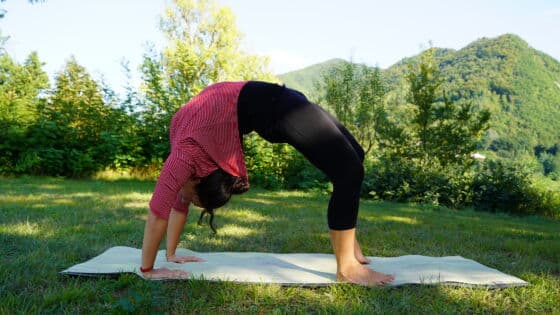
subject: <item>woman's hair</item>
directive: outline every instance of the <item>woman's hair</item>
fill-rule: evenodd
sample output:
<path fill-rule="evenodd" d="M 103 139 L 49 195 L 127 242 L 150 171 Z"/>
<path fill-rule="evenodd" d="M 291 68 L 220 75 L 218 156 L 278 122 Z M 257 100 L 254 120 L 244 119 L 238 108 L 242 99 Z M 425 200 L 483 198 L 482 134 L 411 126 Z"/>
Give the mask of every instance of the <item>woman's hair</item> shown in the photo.
<path fill-rule="evenodd" d="M 214 214 L 214 210 L 226 204 L 230 199 L 232 194 L 240 194 L 246 192 L 249 188 L 249 184 L 244 181 L 241 177 L 234 176 L 226 172 L 221 169 L 217 169 L 205 177 L 201 179 L 200 183 L 195 188 L 200 204 L 204 208 L 199 219 L 198 224 L 202 224 L 202 220 L 205 214 L 210 214 L 210 226 L 214 233 L 216 233 L 216 229 L 213 224 Z"/>

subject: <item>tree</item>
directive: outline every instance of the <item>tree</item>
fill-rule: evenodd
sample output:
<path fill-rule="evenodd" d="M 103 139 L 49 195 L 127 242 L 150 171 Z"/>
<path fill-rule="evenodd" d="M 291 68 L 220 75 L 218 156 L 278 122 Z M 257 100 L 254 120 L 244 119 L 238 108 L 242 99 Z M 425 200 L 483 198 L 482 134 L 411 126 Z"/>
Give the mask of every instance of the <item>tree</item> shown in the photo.
<path fill-rule="evenodd" d="M 471 189 L 474 161 L 470 156 L 477 147 L 484 132 L 488 128 L 489 112 L 485 110 L 476 111 L 471 103 L 453 101 L 442 89 L 442 81 L 439 70 L 439 63 L 434 61 L 434 49 L 428 49 L 417 64 L 410 64 L 404 76 L 408 91 L 406 104 L 393 104 L 400 107 L 392 109 L 391 115 L 379 115 L 377 131 L 381 152 L 373 162 L 364 183 L 367 193 L 383 198 L 445 205 L 457 207 L 469 202 L 472 198 L 473 193 Z"/>
<path fill-rule="evenodd" d="M 52 121 L 58 121 L 63 125 L 67 126 L 73 130 L 72 134 L 67 136 L 76 137 L 73 139 L 67 139 L 73 143 L 86 145 L 83 140 L 92 140 L 98 137 L 100 132 L 111 128 L 111 122 L 107 119 L 111 113 L 111 108 L 104 104 L 100 85 L 94 80 L 91 77 L 84 67 L 78 64 L 75 58 L 71 58 L 67 63 L 63 71 L 58 74 L 55 79 L 55 85 L 46 110 Z"/>
<path fill-rule="evenodd" d="M 534 149 L 535 157 L 537 158 L 543 169 L 543 175 L 551 177 L 558 180 L 560 172 L 560 155 L 558 151 L 560 144 L 556 143 L 548 148 L 541 144 L 537 145 Z"/>
<path fill-rule="evenodd" d="M 444 166 L 452 164 L 463 164 L 470 159 L 470 155 L 476 148 L 488 126 L 490 115 L 489 111 L 485 110 L 475 112 L 472 103 L 461 103 L 453 102 L 440 88 L 443 82 L 439 70 L 439 66 L 435 62 L 433 57 L 434 49 L 429 49 L 423 54 L 421 62 L 417 66 L 410 65 L 406 78 L 410 88 L 408 100 L 412 107 L 412 115 L 410 129 L 410 136 L 412 141 L 417 143 L 412 147 L 417 149 L 422 165 L 427 165 L 435 162 Z"/>
<path fill-rule="evenodd" d="M 25 148 L 25 135 L 30 127 L 36 122 L 38 116 L 37 109 L 44 100 L 41 96 L 48 87 L 49 83 L 47 75 L 42 69 L 43 64 L 39 59 L 37 53 L 31 53 L 22 64 L 15 63 L 8 54 L 0 54 L 0 167 L 0 173 L 7 173 L 13 170 L 21 153 Z"/>
<path fill-rule="evenodd" d="M 168 127 L 171 118 L 178 108 L 208 85 L 219 81 L 260 79 L 274 80 L 267 70 L 267 59 L 244 52 L 240 47 L 242 37 L 235 24 L 235 18 L 231 10 L 225 7 L 218 7 L 214 2 L 207 0 L 174 0 L 171 6 L 167 8 L 161 20 L 161 28 L 168 42 L 162 53 L 152 48 L 146 52 L 142 66 L 145 107 L 141 120 L 144 125 L 143 135 L 146 140 L 146 155 L 161 161 L 168 153 Z"/>
<path fill-rule="evenodd" d="M 19 158 L 15 168 L 15 172 L 50 175 L 79 176 L 88 175 L 104 167 L 111 165 L 119 151 L 119 135 L 122 127 L 120 118 L 124 115 L 117 109 L 112 108 L 104 103 L 104 95 L 100 85 L 90 77 L 89 73 L 72 58 L 67 63 L 64 69 L 56 75 L 54 87 L 47 100 L 39 109 L 39 116 L 36 123 L 30 127 L 26 137 L 27 146 Z"/>
<path fill-rule="evenodd" d="M 48 88 L 49 83 L 47 74 L 42 69 L 43 64 L 39 59 L 37 53 L 33 52 L 26 59 L 22 65 L 18 64 L 12 60 L 8 54 L 0 55 L 0 124 L 14 128 L 22 129 L 28 126 L 36 120 L 36 112 L 37 106 L 40 101 L 39 94 Z"/>
<path fill-rule="evenodd" d="M 325 90 L 324 101 L 332 110 L 341 123 L 349 129 L 363 147 L 367 155 L 374 146 L 376 142 L 376 129 L 380 120 L 385 115 L 384 106 L 384 101 L 386 88 L 378 68 L 370 68 L 364 65 L 360 66 L 350 62 L 345 62 L 330 70 L 323 78 L 323 83 Z"/>
<path fill-rule="evenodd" d="M 268 60 L 263 57 L 248 54 L 240 48 L 242 36 L 236 25 L 235 17 L 229 8 L 217 6 L 213 1 L 205 0 L 175 0 L 173 6 L 167 8 L 161 20 L 161 28 L 168 41 L 168 45 L 163 52 L 163 63 L 170 86 L 180 99 L 196 94 L 209 84 L 221 81 L 258 79 L 266 77 Z"/>

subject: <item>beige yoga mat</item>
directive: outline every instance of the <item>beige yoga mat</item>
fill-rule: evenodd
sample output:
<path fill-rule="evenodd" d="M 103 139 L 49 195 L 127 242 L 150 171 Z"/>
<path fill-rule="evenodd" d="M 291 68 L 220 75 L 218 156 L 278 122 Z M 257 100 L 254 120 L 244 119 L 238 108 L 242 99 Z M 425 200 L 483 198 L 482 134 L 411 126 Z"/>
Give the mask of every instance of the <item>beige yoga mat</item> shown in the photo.
<path fill-rule="evenodd" d="M 336 283 L 336 262 L 333 254 L 296 253 L 282 254 L 251 252 L 196 252 L 185 249 L 178 249 L 176 254 L 202 257 L 206 262 L 178 264 L 166 262 L 164 250 L 159 250 L 155 266 L 183 270 L 191 273 L 191 278 L 213 281 L 230 281 L 242 283 L 271 283 L 283 285 L 308 286 L 324 286 Z M 372 261 L 369 267 L 383 273 L 394 274 L 396 278 L 390 286 L 398 286 L 408 284 L 437 284 L 474 287 L 497 288 L 516 286 L 524 286 L 528 283 L 518 278 L 501 272 L 460 256 L 434 257 L 415 255 L 407 255 L 398 257 L 369 257 Z M 135 273 L 142 276 L 139 270 L 141 255 L 141 249 L 120 246 L 111 248 L 100 255 L 89 260 L 71 267 L 61 272 L 62 274 L 86 276 L 98 276 L 122 273 Z"/>

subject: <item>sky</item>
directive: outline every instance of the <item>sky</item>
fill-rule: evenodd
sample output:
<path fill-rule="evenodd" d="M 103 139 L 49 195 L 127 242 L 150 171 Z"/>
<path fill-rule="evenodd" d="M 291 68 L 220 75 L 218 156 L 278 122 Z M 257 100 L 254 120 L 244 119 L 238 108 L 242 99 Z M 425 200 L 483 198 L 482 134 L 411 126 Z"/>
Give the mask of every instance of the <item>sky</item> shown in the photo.
<path fill-rule="evenodd" d="M 242 46 L 248 53 L 269 56 L 272 73 L 280 74 L 334 58 L 340 58 L 386 68 L 403 58 L 415 55 L 431 44 L 436 47 L 459 49 L 482 37 L 494 37 L 507 33 L 517 34 L 533 47 L 560 60 L 560 0 L 386 0 L 214 0 L 220 5 L 229 7 L 237 18 L 236 24 L 244 35 Z M 103 77 L 117 92 L 127 82 L 120 63 L 127 60 L 137 77 L 138 68 L 149 41 L 159 49 L 164 48 L 165 42 L 159 28 L 159 17 L 171 0 L 48 0 L 34 5 L 25 0 L 5 0 L 0 7 L 8 12 L 0 22 L 1 36 L 9 36 L 5 50 L 20 63 L 33 51 L 37 51 L 51 79 L 72 55 L 96 78 Z"/>

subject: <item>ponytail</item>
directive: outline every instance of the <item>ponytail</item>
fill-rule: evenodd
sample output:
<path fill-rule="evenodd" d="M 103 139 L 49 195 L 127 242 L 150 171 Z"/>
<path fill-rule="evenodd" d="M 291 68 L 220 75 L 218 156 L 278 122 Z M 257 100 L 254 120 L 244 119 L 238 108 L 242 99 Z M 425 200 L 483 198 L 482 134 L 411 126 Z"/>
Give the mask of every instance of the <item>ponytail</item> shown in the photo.
<path fill-rule="evenodd" d="M 249 185 L 243 178 L 234 176 L 226 172 L 221 169 L 217 169 L 201 180 L 199 184 L 195 187 L 201 206 L 204 208 L 198 221 L 199 226 L 202 224 L 202 220 L 205 214 L 210 214 L 209 224 L 214 233 L 216 233 L 216 229 L 213 223 L 215 209 L 219 208 L 227 203 L 231 197 L 232 194 L 240 194 L 248 191 Z"/>

